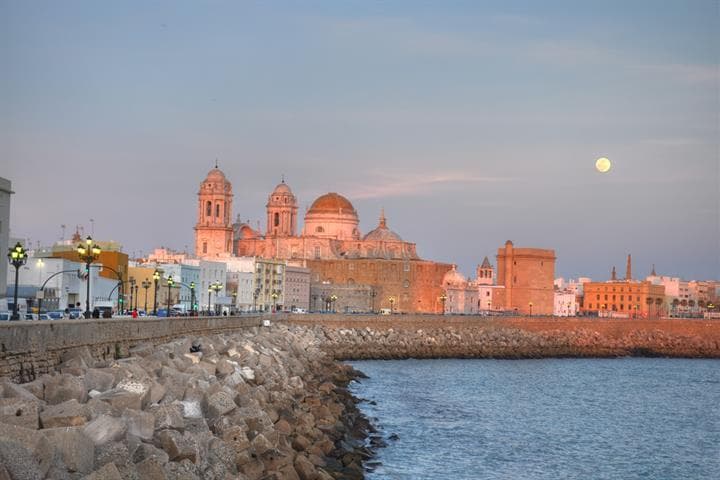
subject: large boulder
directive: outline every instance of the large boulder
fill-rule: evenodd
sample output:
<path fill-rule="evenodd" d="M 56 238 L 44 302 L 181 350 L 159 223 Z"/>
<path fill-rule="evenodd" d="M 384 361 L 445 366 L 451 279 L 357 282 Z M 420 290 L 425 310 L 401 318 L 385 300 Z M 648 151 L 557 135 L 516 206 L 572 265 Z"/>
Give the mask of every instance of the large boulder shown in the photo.
<path fill-rule="evenodd" d="M 155 427 L 155 416 L 149 412 L 133 410 L 127 410 L 123 412 L 122 417 L 127 426 L 128 433 L 144 440 L 148 440 L 152 439 Z"/>
<path fill-rule="evenodd" d="M 0 424 L 0 444 L 15 443 L 19 444 L 26 450 L 32 454 L 33 461 L 37 463 L 43 476 L 47 473 L 54 461 L 55 455 L 55 447 L 45 437 L 40 431 L 33 429 L 28 429 L 13 425 L 5 424 Z"/>
<path fill-rule="evenodd" d="M 119 418 L 105 415 L 101 415 L 84 427 L 84 432 L 86 436 L 92 440 L 95 445 L 103 445 L 112 441 L 116 441 L 122 438 L 126 432 L 127 428 L 125 422 Z"/>
<path fill-rule="evenodd" d="M 107 369 L 88 369 L 84 377 L 87 389 L 90 390 L 95 390 L 99 392 L 104 392 L 111 389 L 114 385 L 115 379 L 114 375 Z"/>
<path fill-rule="evenodd" d="M 124 480 L 114 463 L 108 463 L 101 468 L 90 474 L 82 478 L 81 480 Z"/>
<path fill-rule="evenodd" d="M 83 378 L 65 374 L 60 375 L 52 376 L 45 379 L 45 400 L 50 404 L 59 404 L 69 400 L 74 399 L 81 403 L 87 402 L 87 394 L 88 390 L 86 386 Z"/>
<path fill-rule="evenodd" d="M 186 458 L 195 464 L 198 460 L 199 453 L 197 443 L 191 434 L 187 433 L 183 434 L 177 431 L 168 429 L 157 432 L 155 436 L 156 444 L 162 448 L 169 456 L 170 460 L 178 462 Z"/>
<path fill-rule="evenodd" d="M 39 428 L 39 403 L 35 401 L 17 398 L 0 398 L 0 423 L 16 425 L 26 428 L 35 429 Z"/>
<path fill-rule="evenodd" d="M 58 428 L 44 429 L 40 431 L 48 441 L 56 447 L 68 471 L 88 474 L 94 470 L 94 458 L 95 448 L 92 440 L 85 435 L 81 427 L 66 427 Z"/>
<path fill-rule="evenodd" d="M 56 405 L 51 405 L 45 408 L 40 414 L 40 421 L 43 428 L 71 427 L 75 427 L 84 425 L 90 417 L 89 411 L 86 405 L 79 403 L 76 399 L 72 399 Z"/>

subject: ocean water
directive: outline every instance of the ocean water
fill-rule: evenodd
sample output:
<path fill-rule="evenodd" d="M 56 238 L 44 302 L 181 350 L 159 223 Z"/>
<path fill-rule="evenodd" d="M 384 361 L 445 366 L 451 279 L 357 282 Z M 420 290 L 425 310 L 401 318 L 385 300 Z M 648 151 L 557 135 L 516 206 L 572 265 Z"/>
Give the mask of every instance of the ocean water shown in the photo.
<path fill-rule="evenodd" d="M 354 395 L 367 400 L 358 406 L 372 420 L 388 445 L 378 450 L 375 460 L 381 464 L 367 474 L 367 479 L 455 479 L 720 479 L 720 360 L 624 358 L 620 359 L 439 360 L 358 361 L 349 363 L 371 377 L 350 385 Z"/>

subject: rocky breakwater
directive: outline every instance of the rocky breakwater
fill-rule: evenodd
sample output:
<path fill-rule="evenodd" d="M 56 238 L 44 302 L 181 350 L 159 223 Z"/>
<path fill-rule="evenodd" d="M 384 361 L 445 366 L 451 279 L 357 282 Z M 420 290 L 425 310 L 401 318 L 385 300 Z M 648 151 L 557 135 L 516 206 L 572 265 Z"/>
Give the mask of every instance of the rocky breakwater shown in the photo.
<path fill-rule="evenodd" d="M 669 333 L 661 330 L 629 330 L 613 334 L 596 331 L 590 326 L 582 328 L 535 331 L 489 325 L 491 326 L 456 326 L 421 328 L 374 328 L 370 327 L 350 328 L 335 328 L 324 326 L 316 326 L 312 329 L 323 341 L 324 348 L 336 359 L 394 359 L 417 358 L 502 358 L 511 359 L 561 357 L 591 357 L 654 356 L 696 358 L 720 358 L 720 343 L 714 338 Z"/>
<path fill-rule="evenodd" d="M 155 347 L 149 344 L 132 347 L 129 358 L 99 362 L 85 348 L 66 353 L 56 371 L 21 385 L 0 378 L 0 479 L 230 479 L 255 480 L 363 478 L 361 461 L 371 454 L 362 447 L 369 427 L 345 387 L 359 373 L 335 362 L 319 348 L 319 340 L 312 331 L 296 327 L 275 326 L 241 333 L 182 339 Z"/>

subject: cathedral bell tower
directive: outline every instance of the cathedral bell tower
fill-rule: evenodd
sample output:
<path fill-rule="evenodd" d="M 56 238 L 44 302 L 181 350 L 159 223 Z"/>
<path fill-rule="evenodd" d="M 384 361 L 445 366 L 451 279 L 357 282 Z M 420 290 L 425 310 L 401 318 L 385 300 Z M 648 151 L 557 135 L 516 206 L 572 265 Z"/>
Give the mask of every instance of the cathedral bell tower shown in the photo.
<path fill-rule="evenodd" d="M 285 182 L 283 178 L 281 183 L 277 185 L 273 192 L 269 195 L 266 207 L 267 211 L 267 224 L 266 235 L 269 237 L 287 237 L 296 236 L 297 226 L 297 214 L 298 208 L 296 199 L 290 188 Z"/>
<path fill-rule="evenodd" d="M 197 257 L 209 259 L 231 255 L 233 246 L 233 230 L 231 221 L 232 211 L 232 185 L 226 178 L 223 172 L 219 170 L 216 164 L 201 184 L 198 194 L 198 209 L 197 222 L 195 228 L 195 253 Z"/>

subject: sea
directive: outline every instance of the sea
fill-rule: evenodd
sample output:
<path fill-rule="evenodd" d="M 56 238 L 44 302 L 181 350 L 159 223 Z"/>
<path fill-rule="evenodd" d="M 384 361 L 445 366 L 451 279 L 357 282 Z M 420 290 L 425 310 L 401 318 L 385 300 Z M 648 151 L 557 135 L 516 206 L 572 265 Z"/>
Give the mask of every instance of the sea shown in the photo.
<path fill-rule="evenodd" d="M 474 479 L 720 479 L 720 360 L 647 358 L 610 359 L 466 360 L 424 360 L 354 361 L 349 363 L 369 377 L 351 384 L 352 393 L 363 400 L 358 405 L 387 443 L 368 464 L 367 480 Z"/>

